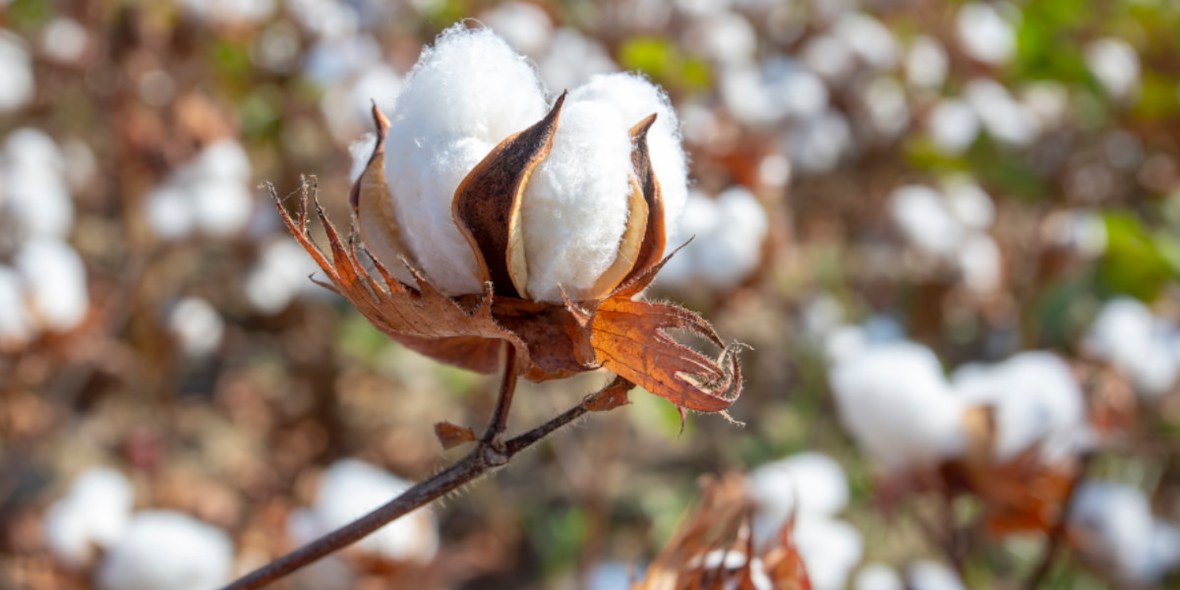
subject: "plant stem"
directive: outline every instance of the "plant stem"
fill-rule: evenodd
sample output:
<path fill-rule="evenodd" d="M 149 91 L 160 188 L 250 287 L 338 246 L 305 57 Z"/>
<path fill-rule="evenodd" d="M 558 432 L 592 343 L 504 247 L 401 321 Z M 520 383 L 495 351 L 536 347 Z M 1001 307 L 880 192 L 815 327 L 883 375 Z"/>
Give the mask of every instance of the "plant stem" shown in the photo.
<path fill-rule="evenodd" d="M 507 441 L 502 438 L 517 380 L 514 351 L 509 347 L 505 359 L 505 372 L 502 378 L 500 394 L 488 430 L 472 452 L 437 474 L 415 485 L 393 500 L 352 522 L 267 564 L 226 586 L 223 590 L 244 590 L 260 588 L 278 580 L 311 563 L 358 541 L 390 522 L 451 492 L 504 465 L 516 455 L 555 431 L 591 411 L 609 410 L 621 404 L 602 404 L 603 398 L 616 399 L 634 385 L 619 378 L 601 390 L 584 398 L 579 404 L 529 431 Z"/>
<path fill-rule="evenodd" d="M 1071 483 L 1060 512 L 1056 521 L 1048 532 L 1046 547 L 1041 560 L 1024 585 L 1026 589 L 1033 590 L 1041 586 L 1056 560 L 1064 548 L 1075 495 L 1086 475 L 1092 455 L 1087 454 L 1082 456 L 1079 462 L 1078 473 Z"/>

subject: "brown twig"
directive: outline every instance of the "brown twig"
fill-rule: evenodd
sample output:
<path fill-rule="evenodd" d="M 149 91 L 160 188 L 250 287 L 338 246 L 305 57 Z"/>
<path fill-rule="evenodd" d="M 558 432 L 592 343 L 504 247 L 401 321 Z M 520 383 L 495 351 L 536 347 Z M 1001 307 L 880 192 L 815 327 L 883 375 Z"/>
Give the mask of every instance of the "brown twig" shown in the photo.
<path fill-rule="evenodd" d="M 1045 550 L 1040 562 L 1029 577 L 1024 586 L 1028 590 L 1039 588 L 1052 568 L 1054 563 L 1064 548 L 1074 499 L 1075 495 L 1086 475 L 1092 455 L 1082 455 L 1079 461 L 1078 473 L 1071 484 L 1058 517 L 1049 531 Z"/>
<path fill-rule="evenodd" d="M 358 541 L 385 525 L 408 513 L 452 492 L 509 462 L 515 455 L 528 448 L 551 433 L 590 412 L 611 409 L 618 404 L 602 404 L 603 399 L 616 399 L 633 385 L 619 378 L 598 392 L 586 397 L 576 406 L 525 433 L 506 441 L 502 438 L 517 380 L 514 354 L 511 347 L 507 347 L 504 373 L 497 405 L 486 433 L 471 453 L 432 477 L 417 484 L 386 504 L 350 523 L 259 568 L 227 586 L 222 590 L 244 590 L 261 588 L 307 565 Z"/>

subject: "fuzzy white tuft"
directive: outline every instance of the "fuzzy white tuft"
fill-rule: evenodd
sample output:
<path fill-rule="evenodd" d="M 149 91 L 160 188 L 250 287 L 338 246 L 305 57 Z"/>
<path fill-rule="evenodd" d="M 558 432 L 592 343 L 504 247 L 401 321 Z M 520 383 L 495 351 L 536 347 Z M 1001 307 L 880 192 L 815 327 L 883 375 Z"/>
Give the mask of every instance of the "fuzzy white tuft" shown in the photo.
<path fill-rule="evenodd" d="M 901 578 L 893 568 L 880 563 L 871 563 L 864 566 L 857 575 L 853 583 L 853 590 L 903 590 L 905 586 Z"/>
<path fill-rule="evenodd" d="M 546 112 L 545 94 L 530 64 L 491 31 L 483 29 L 468 30 L 460 24 L 445 30 L 432 48 L 426 49 L 409 75 L 395 105 L 386 145 L 386 173 L 401 228 L 413 257 L 440 290 L 451 295 L 478 292 L 483 288 L 478 279 L 474 254 L 452 219 L 451 212 L 454 191 L 469 171 L 501 140 L 537 122 Z"/>
<path fill-rule="evenodd" d="M 44 521 L 46 539 L 50 550 L 57 559 L 72 567 L 84 567 L 92 561 L 96 547 L 106 547 L 117 541 L 123 533 L 129 519 L 133 501 L 133 492 L 130 482 L 120 472 L 105 468 L 92 468 L 75 479 L 68 493 L 49 508 Z"/>
<path fill-rule="evenodd" d="M 97 573 L 97 586 L 104 590 L 203 590 L 220 586 L 227 581 L 231 572 L 233 556 L 233 545 L 228 535 L 223 531 L 184 514 L 170 511 L 147 511 L 136 514 L 119 541 L 110 548 Z"/>
<path fill-rule="evenodd" d="M 1157 518 L 1152 514 L 1149 501 L 1142 491 L 1127 485 L 1108 481 L 1090 480 L 1082 483 L 1075 494 L 1070 514 L 1070 524 L 1084 553 L 1112 568 L 1119 579 L 1134 587 L 1148 587 L 1157 585 L 1167 573 L 1180 568 L 1180 531 L 1176 524 Z"/>
<path fill-rule="evenodd" d="M 661 284 L 673 288 L 689 288 L 693 285 L 702 284 L 711 289 L 722 290 L 734 288 L 749 277 L 758 267 L 762 260 L 762 247 L 769 229 L 767 213 L 754 195 L 743 187 L 730 187 L 713 200 L 697 190 L 690 193 L 677 233 L 669 234 L 669 248 L 677 248 L 690 239 L 694 240 L 669 261 L 657 279 Z"/>
<path fill-rule="evenodd" d="M 932 560 L 919 560 L 909 564 L 906 569 L 906 578 L 908 582 L 908 587 L 914 590 L 966 590 L 966 587 L 957 574 L 943 563 Z"/>
<path fill-rule="evenodd" d="M 849 574 L 863 556 L 863 540 L 859 531 L 847 522 L 822 516 L 805 516 L 798 521 L 793 534 L 814 590 L 839 590 L 845 587 Z"/>
<path fill-rule="evenodd" d="M 90 304 L 84 263 L 76 251 L 68 244 L 55 238 L 37 237 L 26 242 L 16 257 L 16 266 L 23 277 L 29 298 L 30 312 L 42 329 L 54 332 L 66 332 L 78 326 L 85 317 Z"/>
<path fill-rule="evenodd" d="M 1091 356 L 1112 363 L 1125 373 L 1140 394 L 1151 397 L 1157 397 L 1172 389 L 1180 375 L 1180 334 L 1174 325 L 1156 315 L 1142 302 L 1128 298 L 1118 298 L 1107 302 L 1093 323 L 1084 341 L 1084 347 Z"/>

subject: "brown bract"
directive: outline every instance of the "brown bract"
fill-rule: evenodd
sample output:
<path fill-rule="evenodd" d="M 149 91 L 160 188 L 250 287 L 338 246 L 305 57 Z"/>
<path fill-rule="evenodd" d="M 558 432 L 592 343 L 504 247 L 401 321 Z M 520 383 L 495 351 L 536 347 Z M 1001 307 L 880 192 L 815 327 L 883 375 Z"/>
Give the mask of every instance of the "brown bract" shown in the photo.
<path fill-rule="evenodd" d="M 660 259 L 665 246 L 663 204 L 659 184 L 648 158 L 646 135 L 655 114 L 632 127 L 634 170 L 628 220 L 616 258 L 585 299 L 555 304 L 530 300 L 527 291 L 528 264 L 521 231 L 523 197 L 531 174 L 548 155 L 560 118 L 564 94 L 541 121 L 503 140 L 461 182 L 452 200 L 453 221 L 471 245 L 484 286 L 482 294 L 447 297 L 433 286 L 405 246 L 384 170 L 384 140 L 390 123 L 374 106 L 377 141 L 366 168 L 351 189 L 354 231 L 344 240 L 319 206 L 314 180 L 304 183 L 302 203 L 293 217 L 271 188 L 284 223 L 332 282 L 328 286 L 349 300 L 373 324 L 396 341 L 443 362 L 488 374 L 498 368 L 501 341 L 514 347 L 520 373 L 532 382 L 560 378 L 603 367 L 688 411 L 723 412 L 738 397 L 742 383 L 737 358 L 738 344 L 724 342 L 698 314 L 671 304 L 642 301 L 642 293 L 668 258 Z M 703 337 L 719 349 L 713 359 L 673 340 L 668 331 L 683 331 Z M 326 253 L 313 242 L 308 231 L 309 197 L 324 227 L 329 247 Z"/>

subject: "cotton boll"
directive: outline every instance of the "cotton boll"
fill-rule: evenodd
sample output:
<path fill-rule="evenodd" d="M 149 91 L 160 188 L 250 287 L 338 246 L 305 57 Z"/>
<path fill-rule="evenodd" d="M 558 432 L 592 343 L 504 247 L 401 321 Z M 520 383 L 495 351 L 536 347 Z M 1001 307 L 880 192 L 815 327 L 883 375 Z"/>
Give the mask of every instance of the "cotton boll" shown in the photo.
<path fill-rule="evenodd" d="M 850 77 L 856 66 L 856 57 L 852 50 L 845 41 L 830 35 L 821 34 L 810 38 L 800 50 L 801 61 L 810 69 L 832 84 L 838 84 Z"/>
<path fill-rule="evenodd" d="M 1136 300 L 1128 298 L 1117 298 L 1110 301 L 1104 306 L 1085 337 L 1084 346 L 1090 355 L 1114 364 L 1128 376 L 1139 393 L 1154 397 L 1163 394 L 1173 386 L 1180 375 L 1180 360 L 1176 354 L 1175 343 L 1176 328 L 1156 318 L 1147 306 Z"/>
<path fill-rule="evenodd" d="M 905 66 L 907 80 L 913 87 L 928 89 L 936 89 L 942 86 L 946 79 L 947 75 L 949 60 L 944 47 L 934 38 L 923 34 L 914 39 L 906 55 Z"/>
<path fill-rule="evenodd" d="M 602 562 L 593 566 L 585 576 L 583 587 L 587 590 L 618 590 L 622 588 L 628 588 L 632 585 L 634 574 L 634 565 L 621 562 Z"/>
<path fill-rule="evenodd" d="M 760 264 L 762 255 L 761 250 L 768 231 L 768 220 L 765 211 L 752 193 L 742 187 L 730 187 L 715 199 L 697 191 L 691 192 L 679 227 L 669 240 L 670 247 L 677 247 L 693 238 L 691 242 L 667 263 L 657 279 L 659 284 L 675 288 L 685 288 L 700 284 L 716 290 L 732 289 L 747 278 Z"/>
<path fill-rule="evenodd" d="M 0 86 L 0 113 L 8 113 L 23 107 L 31 101 L 35 92 L 35 86 L 31 56 L 17 37 L 4 29 L 0 29 L 0 80 L 4 81 Z"/>
<path fill-rule="evenodd" d="M 134 500 L 131 484 L 120 472 L 106 468 L 93 468 L 76 477 L 67 495 L 50 506 L 44 521 L 46 541 L 55 558 L 71 567 L 78 568 L 88 565 L 95 556 L 93 551 L 97 547 L 108 547 L 121 537 L 127 525 Z"/>
<path fill-rule="evenodd" d="M 0 351 L 19 349 L 29 342 L 35 335 L 35 328 L 26 308 L 23 280 L 17 272 L 9 267 L 0 264 Z"/>
<path fill-rule="evenodd" d="M 167 315 L 166 325 L 185 355 L 192 358 L 207 357 L 218 349 L 224 336 L 225 328 L 224 322 L 219 312 L 207 301 L 198 297 L 184 297 L 172 305 Z"/>
<path fill-rule="evenodd" d="M 263 246 L 259 258 L 248 272 L 243 282 L 247 298 L 254 307 L 265 314 L 274 314 L 285 309 L 298 294 L 314 285 L 308 277 L 319 268 L 302 247 L 290 240 L 282 239 L 270 241 Z"/>
<path fill-rule="evenodd" d="M 956 25 L 959 42 L 965 52 L 971 57 L 986 64 L 995 65 L 1006 63 L 1014 54 L 1016 47 L 1016 35 L 1012 25 L 993 5 L 976 2 L 970 2 L 962 6 L 956 16 Z"/>
<path fill-rule="evenodd" d="M 991 79 L 974 79 L 967 84 L 964 91 L 964 96 L 989 134 L 1000 143 L 1022 148 L 1032 143 L 1041 132 L 1038 119 L 1022 104 L 1014 100 L 1005 87 Z"/>
<path fill-rule="evenodd" d="M 17 162 L 11 162 L 6 181 L 7 199 L 1 204 L 21 225 L 24 231 L 29 235 L 63 238 L 69 233 L 74 221 L 74 206 L 65 180 L 61 173 L 38 162 Z"/>
<path fill-rule="evenodd" d="M 993 292 L 1000 286 L 1002 269 L 1002 256 L 998 246 L 992 238 L 986 234 L 980 233 L 971 233 L 965 238 L 957 255 L 957 260 L 963 283 L 972 291 L 978 294 L 985 295 Z"/>
<path fill-rule="evenodd" d="M 980 127 L 980 122 L 974 111 L 969 105 L 962 101 L 954 99 L 948 99 L 939 102 L 931 111 L 927 123 L 932 141 L 941 152 L 948 155 L 956 155 L 961 153 L 973 143 L 978 135 Z"/>
<path fill-rule="evenodd" d="M 206 235 L 221 238 L 236 235 L 245 229 L 254 210 L 253 196 L 242 181 L 234 179 L 206 178 L 193 184 L 189 189 L 194 225 Z"/>
<path fill-rule="evenodd" d="M 145 212 L 148 223 L 154 233 L 161 238 L 171 240 L 180 239 L 190 234 L 196 225 L 195 213 L 187 193 L 181 188 L 172 184 L 165 184 L 153 190 L 145 200 Z"/>
<path fill-rule="evenodd" d="M 182 0 L 182 4 L 188 13 L 199 19 L 209 22 L 215 25 L 232 25 L 257 23 L 269 19 L 274 13 L 276 9 L 276 0 Z"/>
<path fill-rule="evenodd" d="M 193 166 L 192 174 L 200 178 L 212 178 L 248 182 L 251 177 L 251 166 L 248 156 L 239 142 L 229 139 L 223 139 L 210 144 L 201 151 Z"/>
<path fill-rule="evenodd" d="M 890 197 L 889 208 L 891 216 L 908 241 L 927 253 L 946 259 L 951 259 L 956 255 L 963 240 L 963 229 L 940 193 L 931 188 L 920 185 L 907 185 L 895 189 Z"/>
<path fill-rule="evenodd" d="M 1111 96 L 1117 99 L 1123 99 L 1133 95 L 1137 91 L 1140 74 L 1140 65 L 1138 53 L 1126 41 L 1116 38 L 1104 38 L 1092 42 L 1085 47 L 1085 60 L 1089 69 Z"/>
<path fill-rule="evenodd" d="M 991 199 L 984 190 L 969 177 L 961 176 L 947 178 L 943 183 L 942 189 L 952 213 L 959 222 L 970 229 L 981 231 L 990 227 L 995 220 L 995 207 Z"/>
<path fill-rule="evenodd" d="M 393 69 L 384 65 L 366 69 L 352 87 L 351 96 L 352 108 L 358 119 L 367 123 L 371 121 L 371 108 L 374 101 L 383 112 L 392 112 L 403 83 L 401 76 Z"/>
<path fill-rule="evenodd" d="M 880 77 L 873 80 L 865 90 L 863 102 L 875 131 L 884 138 L 891 139 L 904 132 L 909 123 L 909 110 L 904 89 L 895 79 L 888 77 Z"/>
<path fill-rule="evenodd" d="M 896 43 L 888 28 L 871 16 L 861 13 L 848 13 L 839 18 L 832 30 L 834 36 L 844 42 L 865 63 L 878 70 L 890 69 L 897 63 L 897 50 Z"/>
<path fill-rule="evenodd" d="M 1069 106 L 1069 91 L 1061 82 L 1047 80 L 1031 83 L 1021 89 L 1020 100 L 1031 113 L 1036 117 L 1043 128 L 1049 128 L 1062 124 L 1067 114 Z"/>
<path fill-rule="evenodd" d="M 362 461 L 349 459 L 336 462 L 324 474 L 319 486 L 314 507 L 304 513 L 288 526 L 298 542 L 306 542 L 346 524 L 404 492 L 411 484 Z M 434 518 L 428 510 L 420 509 L 381 528 L 358 543 L 360 549 L 394 561 L 428 562 L 434 557 L 438 546 L 438 535 Z"/>
<path fill-rule="evenodd" d="M 822 114 L 829 104 L 829 93 L 827 87 L 819 77 L 788 58 L 780 56 L 773 56 L 763 61 L 762 74 L 766 91 L 771 101 L 776 103 L 776 111 L 788 116 L 803 119 Z"/>
<path fill-rule="evenodd" d="M 584 83 L 596 75 L 613 72 L 618 69 L 605 46 L 595 39 L 583 35 L 575 29 L 562 27 L 558 29 L 553 38 L 550 50 L 545 58 L 539 64 L 540 76 L 548 88 L 559 91 L 572 89 Z"/>
<path fill-rule="evenodd" d="M 431 48 L 424 49 L 397 100 L 385 146 L 385 168 L 400 227 L 413 258 L 441 291 L 450 295 L 478 292 L 483 288 L 477 276 L 475 255 L 451 217 L 454 191 L 465 176 L 499 141 L 538 122 L 547 112 L 544 93 L 530 65 L 501 39 L 486 29 L 468 30 L 459 25 L 447 29 Z"/>
<path fill-rule="evenodd" d="M 44 329 L 55 332 L 66 332 L 76 327 L 84 318 L 89 308 L 89 297 L 87 288 L 85 266 L 76 251 L 67 244 L 54 238 L 37 237 L 26 242 L 16 256 L 15 264 L 24 281 L 29 299 L 29 308 L 37 324 Z"/>
<path fill-rule="evenodd" d="M 1045 221 L 1042 227 L 1043 238 L 1049 244 L 1071 251 L 1083 259 L 1092 259 L 1102 255 L 1106 251 L 1107 241 L 1106 224 L 1101 216 L 1093 212 L 1072 210 L 1052 213 Z"/>
<path fill-rule="evenodd" d="M 330 555 L 298 570 L 291 575 L 290 580 L 293 590 L 350 590 L 357 587 L 357 574 L 351 565 L 338 555 Z"/>
<path fill-rule="evenodd" d="M 1119 578 L 1137 586 L 1151 586 L 1159 583 L 1166 573 L 1177 568 L 1180 555 L 1180 533 L 1172 524 L 1158 520 L 1152 515 L 1149 502 L 1140 490 L 1123 484 L 1094 480 L 1088 480 L 1081 483 L 1074 496 L 1070 514 L 1070 523 L 1080 538 L 1080 544 L 1084 552 L 1100 560 L 1107 560 Z"/>
<path fill-rule="evenodd" d="M 494 31 L 508 41 L 509 44 L 520 52 L 535 58 L 542 56 L 548 48 L 554 34 L 552 21 L 546 12 L 535 4 L 511 1 L 498 5 L 481 16 L 481 20 Z"/>
<path fill-rule="evenodd" d="M 97 586 L 104 590 L 204 590 L 220 586 L 230 578 L 233 556 L 232 542 L 225 532 L 181 513 L 169 511 L 145 511 L 139 513 L 131 520 L 119 541 L 110 548 L 97 573 Z"/>
<path fill-rule="evenodd" d="M 380 62 L 381 58 L 381 49 L 376 40 L 370 35 L 363 35 L 336 37 L 321 40 L 307 51 L 302 70 L 303 75 L 317 84 L 325 87 L 342 82 L 354 74 Z"/>
<path fill-rule="evenodd" d="M 926 347 L 906 342 L 867 347 L 861 354 L 839 362 L 828 370 L 829 382 L 836 399 L 841 423 L 862 449 L 890 471 L 929 467 L 962 451 L 964 442 L 960 424 L 964 408 L 961 399 L 954 395 L 934 354 Z"/>
<path fill-rule="evenodd" d="M 910 563 L 906 569 L 906 577 L 909 587 L 913 590 L 967 590 L 966 586 L 955 572 L 940 562 L 929 560 L 921 560 Z"/>
<path fill-rule="evenodd" d="M 801 518 L 796 524 L 793 537 L 806 568 L 813 590 L 838 590 L 845 587 L 849 575 L 863 555 L 863 542 L 860 532 L 854 527 L 846 522 L 819 516 Z"/>
<path fill-rule="evenodd" d="M 1045 352 L 1024 352 L 996 365 L 969 364 L 959 368 L 952 375 L 952 384 L 968 404 L 986 404 L 994 407 L 997 426 L 997 457 L 1003 461 L 1010 460 L 1038 445 L 1043 457 L 1051 461 L 1063 460 L 1088 446 L 1090 437 L 1083 394 L 1066 363 L 1058 356 Z"/>
<path fill-rule="evenodd" d="M 757 48 L 757 33 L 747 19 L 739 14 L 731 12 L 721 12 L 707 17 L 693 20 L 686 33 L 685 46 L 699 48 L 709 59 L 724 66 L 748 63 L 755 59 Z"/>
<path fill-rule="evenodd" d="M 853 583 L 853 590 L 904 590 L 905 586 L 904 582 L 894 569 L 883 564 L 872 563 L 863 567 L 856 576 Z"/>
<path fill-rule="evenodd" d="M 831 516 L 841 511 L 847 506 L 849 495 L 847 480 L 841 466 L 825 454 L 814 452 L 804 452 L 784 459 L 763 465 L 749 474 L 747 489 L 750 498 L 756 506 L 755 537 L 761 544 L 774 537 L 785 523 L 794 516 Z"/>
<path fill-rule="evenodd" d="M 88 34 L 84 27 L 75 20 L 67 17 L 58 17 L 50 21 L 43 29 L 41 35 L 41 49 L 51 60 L 65 64 L 73 64 L 79 62 L 84 56 L 89 44 Z"/>
<path fill-rule="evenodd" d="M 523 238 L 528 266 L 528 294 L 531 299 L 561 303 L 563 290 L 576 301 L 589 296 L 598 279 L 616 260 L 627 219 L 632 175 L 630 125 L 611 103 L 575 99 L 565 105 L 549 156 L 537 167 L 528 184 L 522 205 Z"/>
<path fill-rule="evenodd" d="M 286 0 L 285 5 L 288 13 L 305 29 L 321 37 L 336 39 L 353 37 L 359 27 L 359 16 L 352 5 L 332 0 Z"/>
<path fill-rule="evenodd" d="M 853 139 L 851 129 L 846 119 L 839 113 L 829 109 L 813 118 L 800 122 L 788 132 L 785 143 L 785 148 L 792 160 L 801 172 L 820 174 L 832 171 L 851 150 L 853 146 Z"/>

